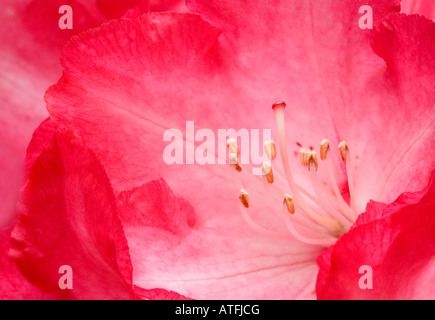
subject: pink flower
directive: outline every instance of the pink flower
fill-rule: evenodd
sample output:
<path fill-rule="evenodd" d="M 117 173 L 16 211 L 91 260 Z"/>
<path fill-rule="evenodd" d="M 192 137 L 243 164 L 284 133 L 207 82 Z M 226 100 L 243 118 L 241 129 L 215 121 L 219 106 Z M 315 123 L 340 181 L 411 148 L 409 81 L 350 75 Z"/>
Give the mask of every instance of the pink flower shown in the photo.
<path fill-rule="evenodd" d="M 434 140 L 434 23 L 422 17 L 398 14 L 398 1 L 368 1 L 374 13 L 374 30 L 361 30 L 358 24 L 362 1 L 276 1 L 272 7 L 253 2 L 187 0 L 188 9 L 197 14 L 153 13 L 130 20 L 116 20 L 73 38 L 63 49 L 64 77 L 45 94 L 50 116 L 36 131 L 28 152 L 29 179 L 21 194 L 18 219 L 12 231 L 8 255 L 30 283 L 51 294 L 59 294 L 57 268 L 69 264 L 75 271 L 74 290 L 62 293 L 74 298 L 123 298 L 127 297 L 251 299 L 378 298 L 434 298 L 429 279 L 433 279 L 434 202 L 433 198 Z M 219 129 L 241 129 L 274 128 L 274 140 L 279 142 L 278 159 L 272 161 L 275 183 L 267 185 L 249 174 L 249 165 L 231 175 L 226 164 L 167 165 L 162 156 L 167 143 L 162 138 L 169 128 L 184 130 L 187 120 L 194 120 L 196 128 Z M 359 266 L 367 265 L 373 268 L 373 289 L 363 290 L 358 286 Z M 314 152 L 324 138 L 330 139 L 325 161 L 316 160 Z M 283 193 L 292 194 L 295 207 L 293 216 L 282 209 Z M 249 208 L 242 207 L 238 198 L 241 185 L 249 194 Z M 12 272 L 18 280 L 20 274 L 7 259 L 5 273 Z M 271 109 L 272 103 L 281 99 L 287 103 L 284 121 L 282 103 Z M 303 162 L 310 170 L 301 165 L 299 150 L 305 147 Z M 112 291 L 101 278 L 111 278 Z M 336 146 L 343 140 L 341 156 Z"/>

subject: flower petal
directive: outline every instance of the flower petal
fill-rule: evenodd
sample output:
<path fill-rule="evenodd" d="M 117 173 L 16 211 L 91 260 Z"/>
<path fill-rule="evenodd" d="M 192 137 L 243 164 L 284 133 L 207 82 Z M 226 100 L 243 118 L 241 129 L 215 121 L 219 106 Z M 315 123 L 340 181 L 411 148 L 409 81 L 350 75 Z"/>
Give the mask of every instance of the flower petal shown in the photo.
<path fill-rule="evenodd" d="M 181 295 L 175 292 L 161 289 L 156 289 L 148 290 L 135 286 L 134 287 L 134 291 L 137 299 L 140 300 L 192 300 L 189 298 Z"/>
<path fill-rule="evenodd" d="M 58 282 L 60 278 L 59 268 L 64 265 L 71 266 L 73 274 L 73 289 L 63 291 L 63 298 L 90 299 L 123 299 L 131 297 L 131 266 L 127 244 L 117 212 L 115 200 L 112 189 L 100 161 L 93 152 L 83 147 L 81 140 L 70 131 L 59 131 L 31 168 L 28 182 L 22 192 L 18 208 L 18 220 L 11 234 L 11 246 L 9 254 L 29 281 L 43 290 L 57 294 L 61 292 Z"/>
<path fill-rule="evenodd" d="M 424 190 L 414 193 L 404 193 L 394 203 L 387 205 L 370 204 L 357 221 L 354 227 L 318 258 L 318 263 L 320 268 L 316 290 L 319 299 L 429 299 L 434 298 L 433 283 L 433 258 L 435 251 L 435 217 L 433 213 L 435 209 L 435 180 L 432 176 L 429 184 Z M 369 266 L 373 269 L 373 289 L 360 289 L 359 280 L 363 275 L 359 273 L 359 268 L 364 265 Z M 369 215 L 370 219 L 365 219 L 364 215 Z"/>
<path fill-rule="evenodd" d="M 54 124 L 49 117 L 42 122 L 34 132 L 31 140 L 27 148 L 25 163 L 25 178 L 27 179 L 29 175 L 31 167 L 35 161 L 41 154 L 46 146 L 52 141 L 56 131 L 56 129 Z"/>
<path fill-rule="evenodd" d="M 377 104 L 383 111 L 380 113 L 367 106 L 358 120 L 358 124 L 365 133 L 361 138 L 372 144 L 373 148 L 360 149 L 361 155 L 355 171 L 355 178 L 361 182 L 358 188 L 363 194 L 365 190 L 377 190 L 377 194 L 372 199 L 390 202 L 397 198 L 402 192 L 421 190 L 428 182 L 431 174 L 435 167 L 435 153 L 431 147 L 435 142 L 435 97 L 433 93 L 435 89 L 435 63 L 433 59 L 435 52 L 435 23 L 420 16 L 392 15 L 384 20 L 382 24 L 377 28 L 372 44 L 374 51 L 384 59 L 387 67 L 386 71 L 382 74 L 385 84 L 382 90 L 389 92 L 394 91 L 394 95 L 376 94 L 380 87 L 368 90 L 365 106 Z M 368 158 L 376 159 L 376 164 L 362 161 Z"/>
<path fill-rule="evenodd" d="M 424 16 L 432 20 L 433 21 L 435 21 L 435 4 L 433 1 L 419 0 L 402 0 L 401 3 L 401 12 L 405 13 L 406 14 L 419 14 Z"/>
<path fill-rule="evenodd" d="M 27 281 L 27 280 L 19 270 L 15 263 L 8 259 L 8 253 L 10 245 L 10 234 L 14 225 L 13 223 L 11 226 L 0 231 L 0 300 L 20 300 L 27 299 L 25 300 L 57 299 L 62 297 L 52 294 L 43 292 L 39 288 Z"/>
<path fill-rule="evenodd" d="M 73 12 L 73 29 L 60 29 L 58 23 L 61 16 L 58 9 L 67 3 L 61 0 L 27 0 L 23 1 L 3 0 L 0 15 L 0 19 L 5 27 L 0 30 L 1 53 L 0 68 L 1 72 L 0 81 L 0 102 L 2 106 L 0 121 L 2 128 L 0 135 L 0 203 L 3 210 L 0 214 L 0 226 L 7 226 L 15 216 L 15 206 L 23 178 L 23 165 L 25 150 L 34 129 L 48 116 L 43 98 L 45 90 L 61 76 L 62 69 L 59 63 L 59 58 L 62 47 L 72 36 L 107 21 L 108 17 L 100 9 L 97 5 L 97 1 L 75 0 L 67 1 Z M 109 0 L 99 4 L 107 10 L 115 7 L 119 8 L 120 1 Z M 110 12 L 111 17 L 120 17 L 123 12 L 115 9 Z M 130 5 L 136 5 L 137 1 L 122 1 L 123 9 Z"/>
<path fill-rule="evenodd" d="M 283 299 L 298 298 L 303 299 L 314 298 L 314 280 L 317 269 L 313 261 L 321 249 L 306 245 L 292 246 L 289 241 L 265 237 L 254 232 L 244 224 L 239 215 L 222 213 L 220 217 L 209 216 L 206 221 L 199 218 L 191 205 L 174 194 L 164 180 L 150 182 L 138 188 L 121 193 L 118 199 L 121 217 L 129 244 L 133 267 L 133 281 L 136 286 L 150 290 L 163 289 L 196 299 L 242 299 L 248 297 L 255 299 Z"/>

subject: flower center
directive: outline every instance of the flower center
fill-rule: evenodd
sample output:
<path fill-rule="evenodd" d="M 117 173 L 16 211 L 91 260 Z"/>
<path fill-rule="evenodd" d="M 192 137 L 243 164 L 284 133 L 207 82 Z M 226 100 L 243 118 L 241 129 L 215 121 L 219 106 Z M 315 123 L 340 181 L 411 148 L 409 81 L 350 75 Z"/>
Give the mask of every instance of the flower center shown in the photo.
<path fill-rule="evenodd" d="M 285 102 L 277 102 L 273 106 L 276 118 L 276 122 L 279 140 L 279 148 L 281 155 L 282 169 L 275 163 L 277 153 L 274 141 L 269 141 L 264 144 L 264 150 L 270 162 L 263 162 L 262 169 L 265 183 L 263 183 L 264 193 L 271 196 L 274 200 L 281 199 L 283 210 L 279 210 L 278 216 L 282 219 L 286 227 L 287 232 L 275 232 L 254 221 L 248 211 L 252 208 L 249 193 L 249 188 L 258 188 L 258 180 L 253 176 L 248 177 L 248 188 L 244 187 L 239 176 L 243 172 L 238 160 L 239 152 L 236 139 L 228 139 L 227 144 L 229 151 L 230 166 L 235 170 L 231 170 L 234 179 L 240 188 L 239 198 L 241 203 L 240 210 L 243 217 L 250 227 L 256 231 L 273 237 L 286 238 L 292 237 L 302 242 L 317 245 L 328 246 L 334 243 L 338 237 L 348 230 L 355 221 L 358 213 L 354 204 L 354 191 L 350 152 L 345 140 L 339 144 L 338 149 L 345 164 L 350 198 L 349 203 L 345 201 L 336 181 L 330 155 L 330 145 L 327 139 L 322 140 L 320 144 L 320 158 L 326 169 L 330 187 L 329 189 L 320 183 L 317 171 L 319 166 L 319 161 L 317 152 L 305 149 L 301 149 L 299 153 L 301 164 L 307 168 L 309 172 L 313 192 L 308 191 L 295 181 L 288 157 L 285 129 Z M 284 179 L 287 185 L 284 190 L 275 185 L 276 175 Z"/>

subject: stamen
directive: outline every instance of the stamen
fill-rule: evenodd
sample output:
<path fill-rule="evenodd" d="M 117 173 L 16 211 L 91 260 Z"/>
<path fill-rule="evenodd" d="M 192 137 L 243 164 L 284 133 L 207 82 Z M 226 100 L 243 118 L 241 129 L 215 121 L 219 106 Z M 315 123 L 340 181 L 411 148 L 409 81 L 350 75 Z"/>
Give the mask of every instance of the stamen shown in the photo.
<path fill-rule="evenodd" d="M 245 208 L 249 208 L 250 203 L 249 198 L 249 193 L 242 189 L 239 194 L 239 198 L 242 204 Z"/>
<path fill-rule="evenodd" d="M 302 165 L 303 165 L 308 168 L 309 171 L 311 171 L 311 165 L 309 164 L 313 163 L 316 171 L 317 171 L 318 167 L 318 159 L 317 154 L 315 151 L 311 151 L 306 149 L 301 149 L 300 152 L 300 158 Z"/>
<path fill-rule="evenodd" d="M 347 158 L 347 153 L 348 149 L 347 145 L 345 141 L 344 141 L 340 142 L 340 143 L 338 147 L 342 158 L 345 163 Z"/>
<path fill-rule="evenodd" d="M 327 153 L 329 150 L 329 140 L 325 139 L 324 138 L 321 142 L 320 147 L 320 157 L 322 161 L 326 160 L 327 154 Z"/>
<path fill-rule="evenodd" d="M 330 193 L 318 180 L 317 173 L 315 169 L 315 165 L 312 160 L 309 167 L 311 167 L 310 174 L 311 181 L 314 191 L 316 195 L 319 200 L 325 199 L 328 202 L 323 204 L 322 206 L 330 216 L 338 220 L 347 230 L 351 225 L 350 221 L 334 209 L 331 205 L 335 202 Z"/>
<path fill-rule="evenodd" d="M 285 215 L 284 218 L 287 228 L 294 237 L 298 240 L 302 242 L 314 245 L 320 245 L 325 246 L 327 247 L 331 245 L 335 242 L 335 238 L 330 238 L 316 239 L 308 238 L 303 235 L 299 232 L 298 232 L 293 224 L 291 217 L 289 215 Z"/>
<path fill-rule="evenodd" d="M 284 102 L 278 102 L 273 105 L 273 109 L 275 113 L 276 117 L 277 127 L 279 139 L 279 144 L 281 152 L 281 157 L 284 170 L 287 181 L 292 192 L 294 196 L 294 200 L 296 204 L 300 205 L 305 212 L 313 219 L 328 229 L 329 229 L 332 234 L 339 236 L 343 233 L 344 229 L 343 225 L 339 222 L 337 220 L 322 216 L 318 214 L 309 206 L 305 203 L 300 194 L 292 175 L 289 163 L 287 150 L 287 146 L 285 134 L 285 130 L 284 111 L 286 106 Z"/>
<path fill-rule="evenodd" d="M 284 203 L 287 209 L 287 210 L 290 214 L 294 214 L 295 212 L 295 207 L 293 201 L 293 199 L 289 194 L 285 193 L 284 196 Z"/>
<path fill-rule="evenodd" d="M 315 164 L 314 165 L 316 172 L 318 169 L 318 157 L 316 152 L 314 151 L 312 151 L 311 154 L 310 163 L 310 168 L 309 166 L 310 171 L 312 170 L 310 169 L 311 165 L 311 164 Z"/>
<path fill-rule="evenodd" d="M 254 221 L 252 219 L 249 215 L 246 209 L 246 207 L 242 206 L 241 206 L 240 210 L 243 218 L 248 225 L 254 230 L 257 232 L 266 236 L 283 239 L 291 239 L 292 235 L 285 233 L 277 232 L 266 229 L 263 227 L 259 225 Z"/>
<path fill-rule="evenodd" d="M 335 179 L 330 155 L 330 142 L 326 138 L 321 141 L 319 154 L 312 149 L 300 149 L 300 160 L 303 166 L 307 167 L 310 175 L 313 192 L 303 187 L 304 184 L 297 184 L 292 174 L 287 148 L 284 117 L 286 104 L 281 101 L 272 105 L 275 114 L 281 154 L 282 167 L 274 163 L 272 168 L 272 163 L 277 157 L 277 150 L 274 141 L 270 140 L 264 143 L 264 151 L 270 162 L 266 161 L 262 164 L 263 177 L 256 174 L 252 176 L 246 172 L 240 173 L 242 169 L 238 159 L 240 152 L 236 139 L 231 138 L 226 141 L 229 151 L 229 164 L 237 170 L 231 170 L 231 175 L 238 186 L 241 212 L 243 218 L 250 227 L 264 235 L 282 238 L 293 238 L 306 243 L 320 245 L 329 245 L 350 228 L 355 219 L 356 209 L 354 203 L 354 192 L 351 159 L 347 143 L 343 140 L 339 145 L 339 150 L 346 167 L 348 179 L 350 196 L 350 205 L 344 200 Z M 251 207 L 250 196 L 243 185 L 249 186 L 249 190 L 256 197 L 255 205 L 268 214 L 272 212 L 284 221 L 288 230 L 284 233 L 271 230 L 258 224 L 250 216 L 247 209 Z M 317 172 L 319 165 L 319 155 L 321 160 L 325 162 L 332 190 L 320 180 Z M 276 211 L 274 205 L 280 198 L 283 203 L 284 211 Z M 280 188 L 281 179 L 287 182 L 291 195 Z"/>
<path fill-rule="evenodd" d="M 262 234 L 273 237 L 286 239 L 294 237 L 295 238 L 305 242 L 307 238 L 302 237 L 292 234 L 294 233 L 291 228 L 288 228 L 291 234 L 287 234 L 279 232 L 269 230 L 257 224 L 249 215 L 246 209 L 247 209 L 245 201 L 242 201 L 242 199 L 246 199 L 245 195 L 247 192 L 243 188 L 240 178 L 241 177 L 233 172 L 232 171 L 232 175 L 236 184 L 240 189 L 243 195 L 241 200 L 240 210 L 243 218 L 248 225 L 254 230 Z M 324 245 L 331 245 L 331 240 L 326 240 L 329 242 L 325 242 L 325 240 L 319 239 L 309 243 Z M 314 234 L 318 234 L 324 230 L 314 232 L 314 228 L 318 227 L 318 225 L 312 225 L 311 229 L 305 230 Z M 278 217 L 283 218 L 283 215 L 279 211 L 277 212 L 273 211 Z M 301 222 L 306 224 L 307 223 L 311 224 L 313 222 L 306 220 L 302 220 Z M 276 190 L 277 198 L 280 198 L 282 194 L 279 194 L 279 190 Z M 247 199 L 250 206 L 249 193 Z M 325 233 L 325 236 L 331 237 L 331 235 Z M 247 177 L 253 178 L 251 175 Z M 270 187 L 274 188 L 272 184 Z M 290 221 L 285 223 L 291 223 Z M 301 227 L 305 227 L 302 224 Z M 252 186 L 255 187 L 255 184 Z M 240 193 L 239 196 L 240 199 Z"/>
<path fill-rule="evenodd" d="M 276 146 L 273 140 L 270 140 L 264 143 L 264 149 L 267 156 L 269 160 L 274 160 L 276 157 L 277 152 L 276 151 Z"/>
<path fill-rule="evenodd" d="M 229 161 L 230 165 L 234 166 L 234 167 L 236 171 L 241 172 L 242 170 L 242 169 L 238 161 L 237 154 L 233 153 L 230 153 L 229 156 Z"/>
<path fill-rule="evenodd" d="M 228 140 L 227 138 L 227 146 L 231 155 L 231 153 L 238 155 L 239 154 L 238 143 L 237 145 L 237 140 L 233 138 L 229 138 Z"/>
<path fill-rule="evenodd" d="M 322 150 L 322 145 L 328 145 L 328 148 L 324 155 L 324 159 L 326 166 L 330 183 L 331 186 L 333 190 L 337 200 L 337 202 L 332 202 L 337 204 L 341 210 L 342 214 L 350 221 L 353 222 L 353 213 L 349 206 L 343 198 L 341 193 L 338 187 L 337 181 L 336 181 L 330 157 L 326 156 L 329 151 L 329 142 L 327 139 L 323 139 L 321 143 L 321 148 Z"/>
<path fill-rule="evenodd" d="M 310 153 L 310 151 L 306 149 L 301 149 L 299 153 L 300 155 L 300 159 L 301 163 L 304 167 L 308 167 L 309 163 Z"/>
<path fill-rule="evenodd" d="M 302 194 L 308 198 L 319 207 L 323 207 L 322 206 L 317 198 L 315 197 L 308 191 L 297 183 L 296 182 L 296 186 Z M 285 173 L 277 166 L 274 167 L 279 177 L 285 177 Z M 278 189 L 276 191 L 280 192 L 278 190 Z"/>
<path fill-rule="evenodd" d="M 301 219 L 301 217 L 295 217 L 299 222 L 300 226 L 305 233 L 324 236 L 321 238 L 308 238 L 295 229 L 292 222 L 286 219 L 286 215 L 273 211 L 275 213 L 277 213 L 278 217 L 283 218 L 290 233 L 289 234 L 268 230 L 261 226 L 251 219 L 246 209 L 249 208 L 250 204 L 249 194 L 244 190 L 240 179 L 240 175 L 236 174 L 231 169 L 231 174 L 233 177 L 235 182 L 240 189 L 241 190 L 239 196 L 241 204 L 240 209 L 243 218 L 248 225 L 254 230 L 264 235 L 283 239 L 294 238 L 306 243 L 317 245 L 328 246 L 335 242 L 335 237 L 330 234 L 324 233 L 324 229 L 315 231 L 320 225 L 310 225 L 314 222 L 307 220 Z M 277 198 L 281 197 L 282 193 L 280 195 L 278 190 L 274 190 L 277 194 Z M 275 188 L 272 184 L 268 186 L 274 189 Z M 250 181 L 253 177 L 249 175 Z M 255 187 L 254 183 L 253 187 Z"/>
<path fill-rule="evenodd" d="M 263 162 L 262 168 L 263 174 L 264 174 L 266 178 L 268 183 L 273 183 L 274 181 L 272 168 L 271 164 L 267 162 Z"/>
<path fill-rule="evenodd" d="M 349 149 L 346 142 L 342 141 L 339 145 L 339 149 L 342 157 L 346 165 L 346 169 L 348 184 L 350 199 L 350 206 L 356 216 L 358 213 L 355 205 L 354 190 L 354 184 L 352 171 L 352 167 L 350 153 Z"/>

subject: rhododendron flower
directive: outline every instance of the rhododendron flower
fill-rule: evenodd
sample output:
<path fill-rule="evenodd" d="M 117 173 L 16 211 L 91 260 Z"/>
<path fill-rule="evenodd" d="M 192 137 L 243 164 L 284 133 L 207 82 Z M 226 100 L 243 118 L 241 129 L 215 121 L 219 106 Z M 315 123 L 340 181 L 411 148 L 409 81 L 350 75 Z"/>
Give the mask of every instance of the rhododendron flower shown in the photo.
<path fill-rule="evenodd" d="M 257 1 L 217 1 L 191 0 L 186 2 L 191 13 L 149 13 L 133 19 L 115 20 L 73 38 L 62 50 L 63 77 L 45 95 L 50 117 L 35 132 L 27 157 L 28 181 L 21 193 L 17 221 L 1 239 L 11 239 L 3 273 L 13 273 L 17 282 L 31 283 L 30 291 L 76 298 L 113 298 L 284 299 L 433 298 L 435 217 L 434 186 L 434 119 L 435 23 L 421 16 L 399 14 L 399 1 L 275 1 L 267 4 Z M 204 130 L 192 140 L 185 123 L 193 120 L 197 130 L 272 128 L 277 156 L 269 150 L 270 162 L 263 166 L 268 182 L 250 174 L 250 165 L 238 167 L 238 142 L 231 141 L 223 162 L 219 161 L 221 145 L 204 147 Z M 164 138 L 166 131 L 182 133 L 183 164 L 168 164 L 162 155 L 169 142 Z M 67 264 L 74 270 L 74 289 L 66 292 L 57 288 L 59 266 Z M 369 5 L 373 10 L 374 30 L 359 28 L 359 7 Z M 373 288 L 360 287 L 360 266 L 369 266 L 373 273 Z M 205 164 L 189 163 L 190 152 L 204 153 L 215 159 Z"/>

